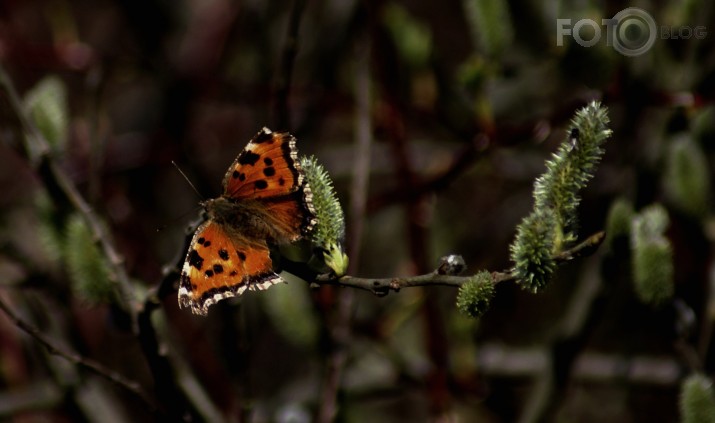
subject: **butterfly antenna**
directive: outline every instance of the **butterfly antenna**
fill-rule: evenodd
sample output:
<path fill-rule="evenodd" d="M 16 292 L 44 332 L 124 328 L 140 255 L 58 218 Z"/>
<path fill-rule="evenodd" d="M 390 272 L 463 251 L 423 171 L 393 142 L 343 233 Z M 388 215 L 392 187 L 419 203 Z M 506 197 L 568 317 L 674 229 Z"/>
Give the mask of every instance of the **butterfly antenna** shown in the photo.
<path fill-rule="evenodd" d="M 171 163 L 184 178 L 189 185 L 194 191 L 201 200 L 201 201 L 205 201 L 205 199 L 197 189 L 186 175 L 174 161 L 172 159 Z"/>

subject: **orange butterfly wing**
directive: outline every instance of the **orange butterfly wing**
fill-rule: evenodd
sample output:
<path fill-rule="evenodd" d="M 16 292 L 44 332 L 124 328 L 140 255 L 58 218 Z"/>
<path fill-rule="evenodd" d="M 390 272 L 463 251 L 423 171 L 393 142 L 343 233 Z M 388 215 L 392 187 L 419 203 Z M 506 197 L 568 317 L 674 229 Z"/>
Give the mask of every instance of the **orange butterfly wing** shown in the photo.
<path fill-rule="evenodd" d="M 264 223 L 270 226 L 282 239 L 293 241 L 310 232 L 317 222 L 312 202 L 312 194 L 298 161 L 295 137 L 287 133 L 275 133 L 264 127 L 248 144 L 229 168 L 223 180 L 224 192 L 223 197 L 233 202 L 253 201 L 261 207 L 265 207 Z M 247 289 L 264 289 L 283 280 L 273 270 L 266 239 L 257 239 L 245 236 L 240 225 L 230 227 L 211 219 L 198 228 L 193 238 L 183 266 L 179 286 L 179 306 L 192 308 L 192 313 L 206 315 L 209 306 L 223 299 L 240 295 Z"/>
<path fill-rule="evenodd" d="M 295 240 L 310 232 L 316 223 L 315 213 L 312 203 L 312 193 L 297 158 L 296 140 L 290 133 L 274 133 L 267 128 L 263 128 L 249 143 L 229 168 L 224 178 L 224 197 L 238 200 L 245 199 L 263 199 L 267 208 L 274 217 L 274 223 L 277 228 L 286 231 L 289 239 Z"/>
<path fill-rule="evenodd" d="M 246 290 L 264 289 L 283 280 L 273 272 L 269 250 L 265 242 L 255 242 L 229 236 L 220 225 L 210 220 L 198 228 L 193 238 L 183 266 L 179 287 L 179 303 L 181 307 L 191 307 L 193 313 L 206 315 L 209 306 L 223 299 L 240 295 Z"/>
<path fill-rule="evenodd" d="M 247 198 L 262 198 L 282 196 L 297 191 L 303 183 L 304 178 L 297 160 L 296 139 L 288 133 L 275 133 L 264 127 L 248 144 L 229 168 L 224 178 L 224 196 L 236 199 Z"/>

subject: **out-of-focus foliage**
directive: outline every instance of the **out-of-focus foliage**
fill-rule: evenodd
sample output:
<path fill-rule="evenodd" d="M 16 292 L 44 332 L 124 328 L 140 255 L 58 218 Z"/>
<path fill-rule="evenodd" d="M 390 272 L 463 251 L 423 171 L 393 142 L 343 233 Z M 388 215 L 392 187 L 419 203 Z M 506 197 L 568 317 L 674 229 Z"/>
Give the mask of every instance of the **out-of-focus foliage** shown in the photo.
<path fill-rule="evenodd" d="M 42 80 L 25 95 L 25 105 L 33 122 L 41 133 L 49 143 L 56 151 L 60 151 L 64 150 L 66 140 L 68 135 L 69 113 L 66 88 L 63 82 L 56 76 L 48 76 Z"/>
<path fill-rule="evenodd" d="M 109 278 L 110 274 L 106 261 L 90 231 L 80 215 L 74 214 L 69 217 L 66 226 L 65 244 L 64 248 L 66 268 L 70 278 L 74 292 L 82 299 L 91 303 L 97 304 L 112 302 L 115 294 L 112 283 Z"/>
<path fill-rule="evenodd" d="M 715 422 L 715 394 L 712 387 L 712 381 L 704 375 L 700 374 L 694 374 L 689 376 L 683 381 L 680 396 L 681 423 L 700 423 Z"/>
<path fill-rule="evenodd" d="M 416 68 L 420 68 L 426 66 L 431 54 L 432 46 L 431 32 L 428 27 L 418 21 L 402 6 L 395 3 L 390 3 L 385 6 L 383 13 L 385 23 L 395 43 L 397 49 L 407 64 Z"/>
<path fill-rule="evenodd" d="M 631 246 L 633 254 L 632 265 L 635 291 L 641 301 L 653 305 L 659 305 L 671 298 L 674 292 L 674 273 L 672 248 L 669 240 L 664 236 L 669 222 L 667 211 L 661 206 L 657 204 L 646 208 L 633 218 L 631 230 Z"/>
<path fill-rule="evenodd" d="M 634 213 L 632 204 L 624 198 L 619 198 L 611 203 L 606 220 L 605 228 L 607 237 L 604 243 L 608 246 L 612 246 L 613 241 L 619 238 L 628 238 L 631 232 L 631 224 Z"/>
<path fill-rule="evenodd" d="M 26 160 L 22 141 L 30 129 L 13 117 L 7 91 L 0 92 L 0 297 L 21 317 L 66 348 L 137 382 L 161 403 L 172 393 L 185 398 L 163 406 L 191 405 L 203 418 L 233 421 L 519 421 L 537 415 L 541 421 L 676 421 L 704 413 L 712 400 L 706 384 L 697 402 L 681 396 L 681 375 L 715 370 L 708 300 L 712 296 L 713 190 L 715 131 L 714 9 L 708 0 L 635 4 L 653 17 L 658 33 L 651 48 L 639 56 L 624 56 L 608 44 L 603 22 L 634 4 L 509 2 L 480 0 L 359 2 L 355 1 L 288 2 L 62 0 L 46 2 L 6 1 L 0 9 L 0 62 L 32 124 L 51 144 L 51 164 L 64 172 L 109 231 L 120 256 L 113 258 L 142 289 L 136 292 L 151 308 L 157 356 L 150 355 L 151 332 L 135 338 L 111 289 L 114 276 L 102 264 L 106 257 L 50 173 L 49 162 Z M 358 228 L 329 226 L 320 250 L 299 244 L 307 256 L 330 252 L 325 262 L 338 274 L 351 256 L 351 276 L 379 279 L 431 273 L 444 255 L 462 255 L 469 271 L 506 272 L 515 268 L 526 291 L 511 282 L 483 285 L 407 287 L 380 298 L 367 291 L 326 286 L 315 288 L 300 280 L 218 303 L 204 319 L 178 309 L 172 278 L 185 254 L 186 226 L 198 218 L 197 197 L 171 164 L 174 160 L 206 199 L 220 194 L 223 173 L 253 134 L 264 125 L 295 134 L 300 155 L 315 156 L 333 183 L 329 200 L 350 206 L 356 125 L 368 121 L 372 139 L 366 213 L 346 220 L 362 219 L 361 245 L 352 249 Z M 0 313 L 0 420 L 93 421 L 157 421 L 143 401 L 82 367 L 52 355 Z M 608 109 L 613 134 L 586 187 L 582 166 L 563 165 L 553 179 L 570 194 L 542 198 L 549 205 L 533 212 L 533 183 L 564 148 L 572 114 L 595 100 Z M 614 247 L 555 267 L 551 255 L 605 228 Z M 568 29 L 589 18 L 601 29 L 601 40 L 586 48 L 568 34 L 558 46 L 557 19 L 571 19 Z M 688 310 L 697 329 L 685 338 L 679 334 L 675 308 Z M 517 236 L 536 241 L 511 260 L 510 242 Z M 274 256 L 277 269 L 289 274 L 293 261 Z M 679 408 L 679 398 L 708 406 Z M 594 28 L 586 22 L 580 36 L 595 36 Z M 297 276 L 328 270 L 320 263 Z M 709 32 L 703 40 L 692 31 L 700 25 Z M 361 90 L 369 90 L 369 102 L 359 104 Z M 290 115 L 279 125 L 280 105 Z M 285 99 L 279 83 L 291 82 Z M 459 310 L 481 316 L 467 319 Z M 289 30 L 298 17 L 294 38 Z"/>
<path fill-rule="evenodd" d="M 676 208 L 697 218 L 702 218 L 708 213 L 711 191 L 710 180 L 711 176 L 707 161 L 701 149 L 689 135 L 682 135 L 677 137 L 671 142 L 666 156 L 667 158 L 666 171 L 664 177 L 665 193 Z"/>

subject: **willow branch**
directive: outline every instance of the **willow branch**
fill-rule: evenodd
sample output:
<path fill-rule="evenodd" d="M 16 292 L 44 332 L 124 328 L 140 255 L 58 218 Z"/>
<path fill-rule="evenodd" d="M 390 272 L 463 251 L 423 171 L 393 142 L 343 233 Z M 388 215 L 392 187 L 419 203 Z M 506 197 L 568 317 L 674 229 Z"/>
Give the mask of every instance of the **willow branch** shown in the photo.
<path fill-rule="evenodd" d="M 439 285 L 457 288 L 471 279 L 471 276 L 456 276 L 439 274 L 436 270 L 426 274 L 408 277 L 378 278 L 362 278 L 347 275 L 339 278 L 322 275 L 313 282 L 319 285 L 329 285 L 349 287 L 369 291 L 378 296 L 387 295 L 390 291 L 399 292 L 399 289 L 420 286 L 428 286 Z M 558 264 L 562 264 L 577 258 L 592 254 L 604 240 L 605 232 L 601 231 L 590 236 L 575 246 L 553 256 L 554 261 Z M 492 272 L 492 280 L 494 284 L 515 280 L 515 276 L 509 271 L 503 272 Z"/>
<path fill-rule="evenodd" d="M 355 114 L 355 159 L 353 164 L 350 194 L 350 234 L 347 248 L 350 259 L 349 268 L 356 269 L 359 263 L 370 171 L 370 153 L 373 140 L 370 102 L 371 98 L 370 91 L 370 53 L 369 42 L 365 40 L 358 43 L 355 61 L 354 92 L 356 101 Z M 321 401 L 317 422 L 331 422 L 335 420 L 340 406 L 341 383 L 347 361 L 347 353 L 345 349 L 351 335 L 351 315 L 353 311 L 354 293 L 349 291 L 338 292 L 337 310 L 334 316 L 326 323 L 330 325 L 330 339 L 334 346 L 327 361 L 321 397 Z"/>
<path fill-rule="evenodd" d="M 202 421 L 195 405 L 200 403 L 201 399 L 193 397 L 194 391 L 183 389 L 177 383 L 179 371 L 169 358 L 166 352 L 159 341 L 160 337 L 152 320 L 153 312 L 160 308 L 163 300 L 169 295 L 176 292 L 176 283 L 179 279 L 184 258 L 184 253 L 188 250 L 192 237 L 199 223 L 189 225 L 185 231 L 184 241 L 181 247 L 177 252 L 172 264 L 166 266 L 163 271 L 163 276 L 159 283 L 150 288 L 145 298 L 142 310 L 138 314 L 138 340 L 147 363 L 154 380 L 154 391 L 158 400 L 162 404 L 167 404 L 166 411 L 168 418 L 177 421 Z"/>
<path fill-rule="evenodd" d="M 153 398 L 146 392 L 142 388 L 138 382 L 129 379 L 109 368 L 99 363 L 62 348 L 33 325 L 23 320 L 0 298 L 0 308 L 17 327 L 25 332 L 45 347 L 49 353 L 59 356 L 74 364 L 90 370 L 132 393 L 146 404 L 152 412 L 157 412 L 159 409 Z"/>
<path fill-rule="evenodd" d="M 290 116 L 288 103 L 288 99 L 291 85 L 292 73 L 298 49 L 300 23 L 307 0 L 294 0 L 289 19 L 289 23 L 285 43 L 283 47 L 281 62 L 281 67 L 276 86 L 276 103 L 275 108 L 276 130 L 286 130 L 290 128 Z"/>
<path fill-rule="evenodd" d="M 19 97 L 9 77 L 4 69 L 0 68 L 0 90 L 6 99 L 11 111 L 17 119 L 25 133 L 26 154 L 31 164 L 35 167 L 46 186 L 58 188 L 68 201 L 81 215 L 95 238 L 108 262 L 125 310 L 131 318 L 133 332 L 137 334 L 137 325 L 136 320 L 138 305 L 133 294 L 133 288 L 128 275 L 124 266 L 124 259 L 118 252 L 106 230 L 90 205 L 83 197 L 68 175 L 55 161 L 51 154 L 51 149 L 48 142 L 28 117 Z"/>

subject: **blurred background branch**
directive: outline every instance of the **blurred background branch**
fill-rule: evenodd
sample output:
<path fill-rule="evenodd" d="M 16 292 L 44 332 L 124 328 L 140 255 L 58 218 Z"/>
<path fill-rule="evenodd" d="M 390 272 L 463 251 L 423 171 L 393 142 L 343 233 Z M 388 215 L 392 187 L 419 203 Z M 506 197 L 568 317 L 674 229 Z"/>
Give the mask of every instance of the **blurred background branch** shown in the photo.
<path fill-rule="evenodd" d="M 513 1 L 243 2 L 224 0 L 197 2 L 55 0 L 48 2 L 7 2 L 0 10 L 0 60 L 3 69 L 0 122 L 0 280 L 15 313 L 68 353 L 101 364 L 139 385 L 173 420 L 242 421 L 597 421 L 688 421 L 715 408 L 709 375 L 715 371 L 713 285 L 713 163 L 715 159 L 715 50 L 709 37 L 681 36 L 699 26 L 711 30 L 715 9 L 705 0 L 678 4 L 647 2 L 637 5 L 654 18 L 659 34 L 648 52 L 626 57 L 602 40 L 586 48 L 569 35 L 557 46 L 556 20 L 608 19 L 631 4 L 565 4 L 555 7 Z M 294 273 L 309 282 L 318 271 L 288 253 L 280 263 L 288 283 L 217 304 L 203 320 L 177 309 L 176 282 L 187 243 L 186 218 L 198 210 L 195 197 L 170 164 L 177 161 L 205 198 L 218 195 L 225 168 L 263 125 L 295 133 L 301 154 L 314 157 L 325 168 L 348 215 L 346 246 L 352 267 L 347 277 L 320 279 L 312 290 L 289 274 Z M 156 417 L 142 398 L 50 354 L 2 314 L 0 318 L 0 414 L 3 418 L 75 421 L 153 421 Z M 520 221 L 534 210 L 533 184 L 571 130 L 570 117 L 595 99 L 608 109 L 613 133 L 596 173 L 565 216 L 541 211 L 522 232 L 562 234 L 541 246 L 559 246 L 542 257 L 560 265 L 536 297 L 516 283 L 509 249 Z M 460 273 L 433 274 L 434 265 L 447 254 L 461 255 Z M 395 295 L 373 296 L 418 284 Z M 558 205 L 562 201 L 546 196 L 541 201 Z"/>
<path fill-rule="evenodd" d="M 118 373 L 93 360 L 83 357 L 60 346 L 53 340 L 45 335 L 38 329 L 34 326 L 20 318 L 5 301 L 1 296 L 0 299 L 0 308 L 11 321 L 20 329 L 28 334 L 47 349 L 52 354 L 57 355 L 74 364 L 94 372 L 135 395 L 144 402 L 145 406 L 153 413 L 158 413 L 160 410 L 154 399 L 143 389 L 139 382 L 129 379 Z"/>
<path fill-rule="evenodd" d="M 137 333 L 136 320 L 138 305 L 131 282 L 124 266 L 124 259 L 118 252 L 109 234 L 93 210 L 77 189 L 68 175 L 59 167 L 51 153 L 50 145 L 45 138 L 26 115 L 20 100 L 10 79 L 4 69 L 0 68 L 0 89 L 5 100 L 5 104 L 9 106 L 12 117 L 21 123 L 24 132 L 25 146 L 24 153 L 26 157 L 36 168 L 37 172 L 42 178 L 47 189 L 70 203 L 82 217 L 101 247 L 112 269 L 112 278 L 120 295 L 124 311 L 129 315 L 133 332 Z"/>

